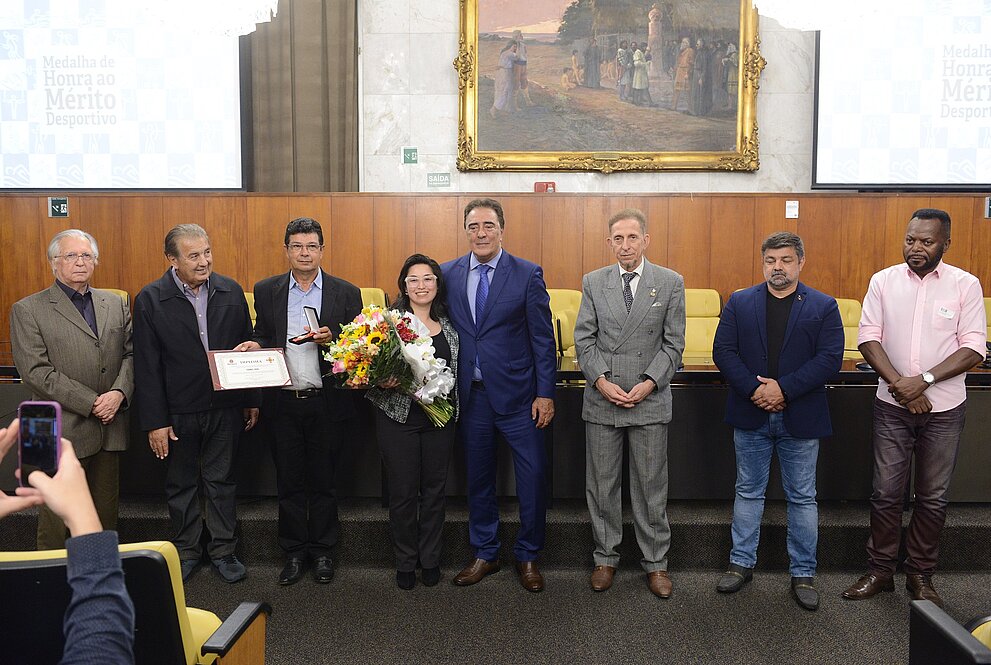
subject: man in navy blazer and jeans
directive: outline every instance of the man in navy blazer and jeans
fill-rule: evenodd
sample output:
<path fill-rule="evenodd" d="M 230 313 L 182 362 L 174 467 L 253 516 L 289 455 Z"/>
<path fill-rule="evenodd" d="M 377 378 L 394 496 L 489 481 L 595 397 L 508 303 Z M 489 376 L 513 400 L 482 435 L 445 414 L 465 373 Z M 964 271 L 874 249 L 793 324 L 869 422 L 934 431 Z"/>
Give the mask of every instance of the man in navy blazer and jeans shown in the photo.
<path fill-rule="evenodd" d="M 473 584 L 499 569 L 498 510 L 496 495 L 496 432 L 502 433 L 512 450 L 521 526 L 514 549 L 518 575 L 525 590 L 539 593 L 545 584 L 535 561 L 544 544 L 546 505 L 546 454 L 543 429 L 553 419 L 556 357 L 547 292 L 540 267 L 501 250 L 505 218 L 500 202 L 490 199 L 475 199 L 465 207 L 464 225 L 472 252 L 442 266 L 449 291 L 449 313 L 460 338 L 458 386 L 461 409 L 460 433 L 465 447 L 468 487 L 470 543 L 476 558 L 453 579 L 459 587 Z"/>
<path fill-rule="evenodd" d="M 760 246 L 765 282 L 733 294 L 722 311 L 713 346 L 713 360 L 730 386 L 726 419 L 734 428 L 737 475 L 729 569 L 721 576 L 716 590 L 733 594 L 752 579 L 772 451 L 777 450 L 788 513 L 787 545 L 790 561 L 791 593 L 801 607 L 812 611 L 818 608 L 818 594 L 814 587 L 818 525 L 815 485 L 819 438 L 832 434 L 824 383 L 841 368 L 844 339 L 842 323 L 835 299 L 799 282 L 799 274 L 805 262 L 804 247 L 800 236 L 782 231 L 769 236 Z"/>

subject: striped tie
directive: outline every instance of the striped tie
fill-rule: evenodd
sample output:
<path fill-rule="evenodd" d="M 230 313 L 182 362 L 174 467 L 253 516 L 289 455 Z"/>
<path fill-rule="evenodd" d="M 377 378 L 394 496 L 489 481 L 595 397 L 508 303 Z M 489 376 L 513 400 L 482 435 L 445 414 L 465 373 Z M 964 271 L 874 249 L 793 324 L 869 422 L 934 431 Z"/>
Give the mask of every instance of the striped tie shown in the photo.
<path fill-rule="evenodd" d="M 491 267 L 485 264 L 480 264 L 477 268 L 479 272 L 479 281 L 476 293 L 475 308 L 475 321 L 477 327 L 482 318 L 485 308 L 489 291 L 489 281 L 487 275 Z"/>
<path fill-rule="evenodd" d="M 634 297 L 631 288 L 631 280 L 638 275 L 634 272 L 627 272 L 622 275 L 624 282 L 624 290 L 623 292 L 626 309 L 628 313 L 631 309 Z"/>

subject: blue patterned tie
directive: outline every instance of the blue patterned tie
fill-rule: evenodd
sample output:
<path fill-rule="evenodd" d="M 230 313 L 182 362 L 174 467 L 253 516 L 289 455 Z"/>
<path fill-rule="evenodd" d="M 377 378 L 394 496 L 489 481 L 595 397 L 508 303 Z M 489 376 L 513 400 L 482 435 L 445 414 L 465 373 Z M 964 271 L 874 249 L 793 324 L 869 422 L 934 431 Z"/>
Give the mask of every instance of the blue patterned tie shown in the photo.
<path fill-rule="evenodd" d="M 631 288 L 631 280 L 638 275 L 634 272 L 625 272 L 622 276 L 624 283 L 624 290 L 623 292 L 626 309 L 628 313 L 631 309 L 633 301 L 633 296 Z"/>
<path fill-rule="evenodd" d="M 487 276 L 491 267 L 485 264 L 480 264 L 477 268 L 479 272 L 479 282 L 477 287 L 475 305 L 475 321 L 477 327 L 481 320 L 485 309 L 489 291 L 489 281 Z"/>

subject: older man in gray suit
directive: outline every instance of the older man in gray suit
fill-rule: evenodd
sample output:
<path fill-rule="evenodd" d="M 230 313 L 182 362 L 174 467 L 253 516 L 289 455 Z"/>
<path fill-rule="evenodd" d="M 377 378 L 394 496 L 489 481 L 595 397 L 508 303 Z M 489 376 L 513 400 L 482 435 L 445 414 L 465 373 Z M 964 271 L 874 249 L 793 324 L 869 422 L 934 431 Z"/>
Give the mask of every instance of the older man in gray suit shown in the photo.
<path fill-rule="evenodd" d="M 128 420 L 124 412 L 133 392 L 131 321 L 128 306 L 120 296 L 109 291 L 91 288 L 89 284 L 100 255 L 96 240 L 84 231 L 70 229 L 56 234 L 48 246 L 48 258 L 55 277 L 54 285 L 14 303 L 10 316 L 12 355 L 22 380 L 31 390 L 33 399 L 57 401 L 62 407 L 63 435 L 71 441 L 83 467 L 99 518 L 105 529 L 116 530 L 119 488 L 119 455 L 127 446 L 129 435 Z M 38 549 L 62 549 L 67 535 L 63 520 L 43 505 L 39 510 Z"/>
<path fill-rule="evenodd" d="M 624 439 L 629 443 L 631 494 L 636 536 L 642 552 L 642 563 L 651 593 L 666 600 L 673 592 L 667 566 L 670 532 L 666 510 L 668 481 L 667 468 L 667 427 L 672 415 L 670 382 L 681 361 L 685 338 L 685 291 L 681 275 L 651 263 L 643 257 L 650 240 L 645 217 L 641 211 L 627 208 L 610 218 L 608 243 L 619 262 L 583 276 L 583 297 L 575 328 L 577 358 L 587 380 L 583 404 L 583 417 L 586 422 L 586 493 L 595 544 L 591 586 L 596 592 L 610 589 L 619 559 L 618 549 L 622 536 L 622 509 L 621 486 Z"/>

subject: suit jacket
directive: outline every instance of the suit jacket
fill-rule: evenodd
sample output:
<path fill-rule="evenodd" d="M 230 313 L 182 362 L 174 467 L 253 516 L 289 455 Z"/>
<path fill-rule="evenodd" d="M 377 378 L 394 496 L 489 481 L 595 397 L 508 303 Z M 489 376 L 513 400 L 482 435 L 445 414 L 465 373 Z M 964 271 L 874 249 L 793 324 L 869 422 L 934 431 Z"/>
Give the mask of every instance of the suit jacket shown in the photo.
<path fill-rule="evenodd" d="M 214 391 L 207 357 L 200 340 L 194 308 L 177 286 L 170 267 L 162 277 L 144 287 L 135 299 L 134 316 L 134 344 L 137 408 L 141 430 L 148 431 L 172 425 L 170 414 L 194 413 L 223 408 L 257 406 L 259 399 L 258 391 L 248 390 Z M 228 350 L 253 337 L 248 306 L 241 288 L 234 280 L 214 272 L 210 277 L 207 312 L 207 329 L 210 350 Z"/>
<path fill-rule="evenodd" d="M 492 408 L 501 416 L 530 409 L 535 397 L 554 398 L 557 367 L 556 350 L 549 306 L 549 298 L 540 266 L 503 252 L 491 280 L 486 308 L 477 326 L 472 317 L 467 294 L 467 283 L 470 254 L 446 263 L 442 266 L 448 290 L 448 311 L 460 339 L 458 382 L 460 404 L 466 404 L 477 357 Z"/>
<path fill-rule="evenodd" d="M 786 430 L 793 436 L 801 438 L 820 438 L 832 434 L 825 390 L 825 382 L 841 368 L 844 342 L 842 322 L 835 299 L 799 282 L 786 329 L 778 363 L 779 371 L 778 383 L 787 396 L 787 405 L 782 413 Z M 713 359 L 731 388 L 726 411 L 726 421 L 735 427 L 747 430 L 757 429 L 767 421 L 768 413 L 751 402 L 750 397 L 760 384 L 756 375 L 766 376 L 767 360 L 766 299 L 768 290 L 765 282 L 733 294 L 722 311 L 713 346 Z"/>
<path fill-rule="evenodd" d="M 680 363 L 685 344 L 685 295 L 683 278 L 676 272 L 645 261 L 630 312 L 626 311 L 619 267 L 614 264 L 586 274 L 582 282 L 583 297 L 575 328 L 575 343 L 578 362 L 587 380 L 584 394 L 582 416 L 585 421 L 620 427 L 670 422 L 672 415 L 671 381 Z M 603 374 L 627 392 L 645 377 L 652 378 L 658 387 L 634 408 L 628 409 L 611 404 L 592 384 Z"/>
<path fill-rule="evenodd" d="M 253 339 L 265 348 L 286 348 L 288 338 L 287 327 L 287 314 L 290 272 L 260 280 L 254 287 L 256 318 Z M 343 325 L 349 323 L 361 312 L 362 304 L 360 289 L 348 282 L 322 271 L 322 300 L 319 323 L 329 327 L 335 338 Z M 334 380 L 325 378 L 324 384 L 327 389 L 323 394 L 331 420 L 339 421 L 354 416 L 354 403 L 350 391 L 333 389 Z M 278 387 L 263 391 L 263 414 L 274 414 L 278 408 Z M 331 366 L 320 353 L 320 373 L 325 376 L 331 372 Z"/>
<path fill-rule="evenodd" d="M 131 317 L 128 307 L 119 295 L 100 289 L 91 289 L 98 334 L 94 334 L 80 313 L 58 285 L 54 283 L 50 288 L 31 295 L 14 304 L 10 319 L 13 360 L 24 383 L 30 387 L 33 399 L 56 401 L 62 405 L 63 435 L 73 442 L 78 457 L 88 457 L 102 450 L 121 451 L 126 449 L 129 441 L 129 420 L 126 408 L 132 399 L 134 387 Z M 120 390 L 126 398 L 112 423 L 106 426 L 90 412 L 98 395 L 113 389 Z"/>

